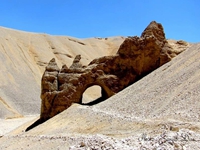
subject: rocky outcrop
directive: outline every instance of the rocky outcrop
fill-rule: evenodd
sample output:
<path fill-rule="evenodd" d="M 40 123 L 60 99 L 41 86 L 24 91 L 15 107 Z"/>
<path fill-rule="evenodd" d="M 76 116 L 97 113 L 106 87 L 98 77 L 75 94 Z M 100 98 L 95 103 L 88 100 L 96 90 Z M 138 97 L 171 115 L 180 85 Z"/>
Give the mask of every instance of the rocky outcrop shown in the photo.
<path fill-rule="evenodd" d="M 164 31 L 162 25 L 153 21 L 148 26 L 144 31 L 140 37 L 135 36 L 126 38 L 120 47 L 116 55 L 112 56 L 107 56 L 99 58 L 94 60 L 87 66 L 82 66 L 80 62 L 81 57 L 80 55 L 76 56 L 72 65 L 68 68 L 65 64 L 60 70 L 58 67 L 54 59 L 51 60 L 46 68 L 42 78 L 42 86 L 41 97 L 42 101 L 40 121 L 44 121 L 52 117 L 66 109 L 71 106 L 72 103 L 82 103 L 82 95 L 86 89 L 94 85 L 100 85 L 102 92 L 101 90 L 102 95 L 100 99 L 104 100 L 110 97 L 116 93 L 122 90 L 128 86 L 162 65 L 167 62 L 171 60 L 171 53 L 173 50 L 166 40 Z"/>

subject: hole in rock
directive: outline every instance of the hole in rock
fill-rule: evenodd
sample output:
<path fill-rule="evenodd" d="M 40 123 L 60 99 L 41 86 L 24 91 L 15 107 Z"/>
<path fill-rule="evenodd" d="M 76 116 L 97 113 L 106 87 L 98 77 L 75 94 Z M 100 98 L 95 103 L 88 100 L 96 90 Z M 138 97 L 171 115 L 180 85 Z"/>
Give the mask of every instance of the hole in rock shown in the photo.
<path fill-rule="evenodd" d="M 101 96 L 101 87 L 97 85 L 93 85 L 95 86 L 92 86 L 86 89 L 82 96 L 82 104 L 89 104 L 94 101 L 100 98 Z"/>

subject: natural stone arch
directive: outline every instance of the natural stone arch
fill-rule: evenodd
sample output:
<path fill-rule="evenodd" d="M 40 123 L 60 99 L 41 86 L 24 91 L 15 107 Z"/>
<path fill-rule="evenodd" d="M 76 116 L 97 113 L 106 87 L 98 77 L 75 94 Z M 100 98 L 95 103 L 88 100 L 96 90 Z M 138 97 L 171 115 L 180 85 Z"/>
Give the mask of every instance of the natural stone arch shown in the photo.
<path fill-rule="evenodd" d="M 88 87 L 84 92 L 82 96 L 82 100 L 81 103 L 83 104 L 87 104 L 95 100 L 100 98 L 101 96 L 101 87 L 97 85 L 93 85 L 93 86 Z"/>
<path fill-rule="evenodd" d="M 90 86 L 84 91 L 82 95 L 82 99 L 81 104 L 86 105 L 93 105 L 103 101 L 107 99 L 107 96 L 106 98 L 104 94 L 107 92 L 100 86 L 98 85 L 93 85 L 91 86 Z"/>
<path fill-rule="evenodd" d="M 90 77 L 90 72 L 87 74 L 84 75 L 89 77 L 87 78 L 86 82 L 83 82 L 83 86 L 81 86 L 77 84 L 75 85 L 76 87 L 76 96 L 78 97 L 74 98 L 74 102 L 81 103 L 79 104 L 89 105 L 93 105 L 105 100 L 115 94 L 109 87 L 105 84 L 103 79 L 98 79 L 98 77 L 97 77 L 93 80 L 90 79 L 91 75 Z M 101 89 L 101 96 L 97 99 L 88 103 L 83 104 L 85 103 L 82 102 L 84 92 L 89 88 L 93 86 L 99 86 Z M 108 78 L 112 83 L 112 78 Z M 91 82 L 88 81 L 93 81 Z M 92 78 L 94 78 L 93 76 Z"/>
<path fill-rule="evenodd" d="M 162 25 L 153 21 L 149 25 L 144 31 L 140 37 L 128 37 L 121 45 L 116 55 L 112 56 L 107 56 L 99 58 L 94 60 L 87 66 L 82 66 L 80 62 L 81 56 L 77 55 L 74 60 L 72 65 L 68 68 L 65 64 L 60 70 L 58 67 L 54 59 L 51 60 L 46 68 L 42 78 L 42 87 L 41 96 L 42 102 L 40 120 L 44 121 L 52 117 L 71 106 L 72 103 L 81 103 L 82 95 L 87 88 L 93 85 L 99 85 L 102 89 L 102 95 L 105 99 L 110 97 L 116 93 L 122 90 L 139 79 L 157 68 L 167 62 L 171 60 L 171 58 L 168 52 L 173 51 L 166 40 Z"/>

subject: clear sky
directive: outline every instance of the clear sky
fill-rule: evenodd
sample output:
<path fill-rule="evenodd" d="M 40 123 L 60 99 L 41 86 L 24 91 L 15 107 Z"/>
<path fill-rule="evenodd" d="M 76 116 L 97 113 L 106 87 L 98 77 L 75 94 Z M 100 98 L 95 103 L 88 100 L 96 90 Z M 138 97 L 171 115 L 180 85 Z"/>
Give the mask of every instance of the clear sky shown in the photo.
<path fill-rule="evenodd" d="M 200 0 L 0 0 L 0 26 L 26 31 L 44 33 L 55 35 L 66 35 L 80 38 L 99 37 L 122 36 L 133 36 L 135 35 L 140 36 L 141 33 L 150 22 L 154 20 L 162 24 L 165 30 L 166 38 L 180 40 L 180 39 L 192 42 L 200 42 Z"/>

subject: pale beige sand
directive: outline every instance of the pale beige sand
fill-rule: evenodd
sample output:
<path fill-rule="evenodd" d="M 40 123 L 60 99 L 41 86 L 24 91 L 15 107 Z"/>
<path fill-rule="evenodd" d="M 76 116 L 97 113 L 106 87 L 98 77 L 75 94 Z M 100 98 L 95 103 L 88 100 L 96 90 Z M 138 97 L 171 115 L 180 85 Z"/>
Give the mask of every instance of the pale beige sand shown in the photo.
<path fill-rule="evenodd" d="M 25 116 L 20 118 L 4 119 L 0 119 L 0 137 L 10 132 L 23 124 L 25 124 L 25 123 L 30 121 L 38 117 L 39 116 Z"/>
<path fill-rule="evenodd" d="M 15 146 L 16 148 L 33 149 L 37 148 L 42 149 L 101 149 L 105 148 L 112 149 L 143 149 L 147 148 L 152 149 L 200 149 L 200 110 L 199 98 L 200 84 L 199 78 L 200 76 L 200 44 L 196 44 L 175 58 L 170 62 L 164 65 L 134 84 L 105 101 L 93 106 L 83 106 L 76 104 L 72 105 L 70 108 L 35 128 L 25 133 L 20 132 L 28 126 L 27 124 L 19 128 L 8 135 L 1 138 L 0 142 L 3 149 L 11 149 Z M 44 146 L 48 144 L 48 148 Z"/>

